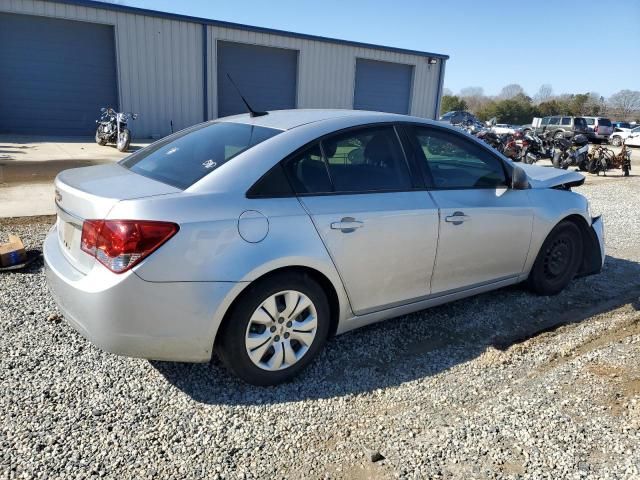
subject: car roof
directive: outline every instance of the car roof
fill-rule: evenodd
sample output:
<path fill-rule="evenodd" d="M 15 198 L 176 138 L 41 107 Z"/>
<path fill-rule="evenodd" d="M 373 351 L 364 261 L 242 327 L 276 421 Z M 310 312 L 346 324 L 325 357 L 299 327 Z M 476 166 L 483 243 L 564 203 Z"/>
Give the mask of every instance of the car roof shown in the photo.
<path fill-rule="evenodd" d="M 251 117 L 248 113 L 221 118 L 215 121 L 226 122 L 241 123 L 283 130 L 287 130 L 307 124 L 321 121 L 347 117 L 357 118 L 361 118 L 368 121 L 377 122 L 406 120 L 410 117 L 404 115 L 358 110 L 334 109 L 296 109 L 292 110 L 279 110 L 269 111 L 267 115 Z"/>

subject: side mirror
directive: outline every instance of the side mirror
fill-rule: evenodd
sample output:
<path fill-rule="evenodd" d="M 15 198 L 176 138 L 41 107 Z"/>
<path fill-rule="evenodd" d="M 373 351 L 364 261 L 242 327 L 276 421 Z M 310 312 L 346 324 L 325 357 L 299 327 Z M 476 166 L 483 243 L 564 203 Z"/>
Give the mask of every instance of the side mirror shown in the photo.
<path fill-rule="evenodd" d="M 524 190 L 530 188 L 528 177 L 525 171 L 521 167 L 516 165 L 513 169 L 512 175 L 511 188 L 517 190 Z"/>

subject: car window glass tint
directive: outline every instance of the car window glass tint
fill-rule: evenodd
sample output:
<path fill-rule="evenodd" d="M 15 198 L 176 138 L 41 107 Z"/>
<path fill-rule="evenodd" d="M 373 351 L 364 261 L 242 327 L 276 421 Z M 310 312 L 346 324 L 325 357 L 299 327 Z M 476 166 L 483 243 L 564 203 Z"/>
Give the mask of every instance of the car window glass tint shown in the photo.
<path fill-rule="evenodd" d="M 245 124 L 225 122 L 201 124 L 182 131 L 156 142 L 123 160 L 120 165 L 136 173 L 182 189 L 187 188 L 240 153 L 280 133 L 278 130 Z"/>
<path fill-rule="evenodd" d="M 569 117 L 563 117 L 562 120 L 561 125 L 566 126 L 572 125 L 571 124 L 571 118 Z"/>
<path fill-rule="evenodd" d="M 424 156 L 422 160 L 430 173 L 435 188 L 442 189 L 473 188 L 493 188 L 507 186 L 504 172 L 501 162 L 481 147 L 473 144 L 460 135 L 439 130 L 416 127 L 414 131 Z"/>
<path fill-rule="evenodd" d="M 549 119 L 549 125 L 558 125 L 559 123 L 559 118 L 557 117 L 553 117 Z"/>
<path fill-rule="evenodd" d="M 407 190 L 411 188 L 410 174 L 396 134 L 392 126 L 361 129 L 337 135 L 323 140 L 322 145 L 333 186 L 335 192 L 360 192 L 394 190 Z"/>
<path fill-rule="evenodd" d="M 543 118 L 541 122 L 541 125 L 548 125 L 549 121 L 549 118 Z"/>
<path fill-rule="evenodd" d="M 296 193 L 327 193 L 332 191 L 331 182 L 329 178 L 326 166 L 323 160 L 319 145 L 316 144 L 301 153 L 291 158 L 284 163 L 284 167 L 288 177 Z"/>

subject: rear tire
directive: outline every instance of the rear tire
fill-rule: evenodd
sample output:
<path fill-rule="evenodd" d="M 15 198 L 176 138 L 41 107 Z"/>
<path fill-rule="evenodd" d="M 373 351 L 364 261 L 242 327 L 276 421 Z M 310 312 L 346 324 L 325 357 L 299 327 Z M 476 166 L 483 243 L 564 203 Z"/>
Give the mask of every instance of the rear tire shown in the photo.
<path fill-rule="evenodd" d="M 567 286 L 577 273 L 583 258 L 583 242 L 580 230 L 575 223 L 566 220 L 559 223 L 550 233 L 540 249 L 527 281 L 529 288 L 539 295 L 554 295 L 559 293 Z"/>
<path fill-rule="evenodd" d="M 98 145 L 102 146 L 106 145 L 107 141 L 107 140 L 101 137 L 99 131 L 100 127 L 99 126 L 96 130 L 95 136 L 95 140 Z"/>
<path fill-rule="evenodd" d="M 315 358 L 324 345 L 328 336 L 330 324 L 330 310 L 326 294 L 320 285 L 307 274 L 284 272 L 267 278 L 248 287 L 229 313 L 216 342 L 216 349 L 221 360 L 230 372 L 246 382 L 258 386 L 276 385 L 292 379 Z M 305 308 L 297 312 L 301 305 Z"/>

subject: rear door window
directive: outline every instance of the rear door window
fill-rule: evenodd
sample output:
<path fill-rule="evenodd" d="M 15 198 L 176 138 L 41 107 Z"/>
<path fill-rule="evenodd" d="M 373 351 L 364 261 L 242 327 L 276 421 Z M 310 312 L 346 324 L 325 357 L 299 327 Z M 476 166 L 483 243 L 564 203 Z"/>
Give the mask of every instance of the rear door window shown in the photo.
<path fill-rule="evenodd" d="M 319 144 L 315 144 L 302 152 L 285 161 L 283 165 L 286 173 L 296 193 L 301 194 L 315 194 L 332 192 L 332 186 Z"/>
<path fill-rule="evenodd" d="M 321 143 L 324 156 L 326 160 L 329 173 L 335 192 L 361 192 L 411 190 L 411 179 L 408 166 L 396 133 L 392 126 L 357 129 L 324 139 Z"/>
<path fill-rule="evenodd" d="M 562 126 L 570 126 L 571 124 L 571 118 L 569 117 L 563 117 L 561 123 Z"/>
<path fill-rule="evenodd" d="M 223 122 L 201 124 L 184 130 L 152 144 L 120 162 L 120 165 L 136 173 L 182 189 L 186 189 L 237 155 L 280 133 L 280 130 L 239 123 Z"/>
<path fill-rule="evenodd" d="M 587 124 L 585 118 L 580 117 L 576 117 L 574 120 L 574 128 L 579 129 L 586 130 L 587 126 Z"/>

